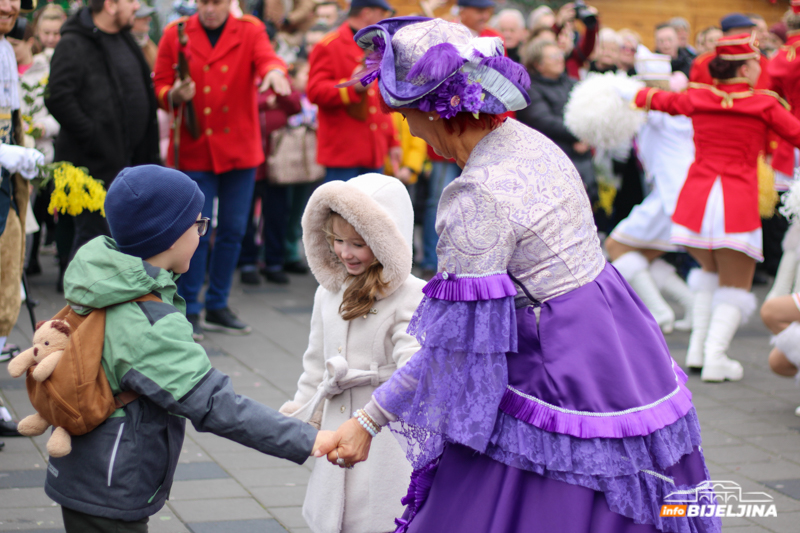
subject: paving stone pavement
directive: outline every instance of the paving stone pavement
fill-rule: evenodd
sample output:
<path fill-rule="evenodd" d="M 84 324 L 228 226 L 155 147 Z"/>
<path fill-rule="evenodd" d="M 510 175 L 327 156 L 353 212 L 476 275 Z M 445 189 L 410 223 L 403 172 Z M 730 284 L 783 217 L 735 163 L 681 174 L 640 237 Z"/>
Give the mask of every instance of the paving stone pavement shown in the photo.
<path fill-rule="evenodd" d="M 745 366 L 745 378 L 739 383 L 706 384 L 693 374 L 688 381 L 702 425 L 704 451 L 712 479 L 737 482 L 743 492 L 767 492 L 777 506 L 777 517 L 723 519 L 724 529 L 740 533 L 799 531 L 800 525 L 800 419 L 793 414 L 800 401 L 800 391 L 791 380 L 773 375 L 768 368 L 769 334 L 756 315 L 738 332 L 729 353 Z M 284 533 L 310 533 L 300 513 L 313 459 L 299 466 L 257 452 L 211 434 L 199 433 L 189 424 L 170 501 L 150 521 L 151 533 Z M 254 329 L 251 335 L 239 337 L 208 332 L 203 344 L 213 365 L 231 376 L 237 391 L 276 409 L 293 395 L 307 341 L 315 283 L 312 276 L 292 276 L 289 286 L 264 285 L 254 289 L 234 283 L 230 305 Z M 64 531 L 59 507 L 47 498 L 42 488 L 46 465 L 46 435 L 35 438 L 3 438 L 5 449 L 0 452 L 0 531 L 26 530 L 38 533 Z M 63 299 L 54 292 L 56 269 L 51 256 L 43 255 L 44 274 L 30 278 L 32 298 L 38 300 L 37 319 L 49 318 L 63 306 Z M 16 419 L 32 414 L 23 380 L 13 380 L 0 368 L 0 395 Z M 10 341 L 25 347 L 30 346 L 31 325 L 24 308 Z M 667 342 L 676 361 L 683 362 L 689 334 L 677 332 L 667 336 Z M 767 287 L 756 287 L 756 293 L 762 301 Z"/>

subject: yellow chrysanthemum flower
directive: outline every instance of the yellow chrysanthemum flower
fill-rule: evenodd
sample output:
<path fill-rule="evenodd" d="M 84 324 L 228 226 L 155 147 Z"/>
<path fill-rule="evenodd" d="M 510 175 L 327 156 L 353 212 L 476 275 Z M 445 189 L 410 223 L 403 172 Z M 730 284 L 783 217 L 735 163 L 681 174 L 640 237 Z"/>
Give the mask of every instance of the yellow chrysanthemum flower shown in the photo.
<path fill-rule="evenodd" d="M 95 212 L 99 211 L 105 218 L 104 204 L 106 192 L 101 183 L 90 176 L 85 172 L 69 163 L 63 162 L 54 170 L 54 180 L 55 186 L 48 209 L 51 213 L 56 211 L 74 216 L 79 214 L 86 210 Z"/>

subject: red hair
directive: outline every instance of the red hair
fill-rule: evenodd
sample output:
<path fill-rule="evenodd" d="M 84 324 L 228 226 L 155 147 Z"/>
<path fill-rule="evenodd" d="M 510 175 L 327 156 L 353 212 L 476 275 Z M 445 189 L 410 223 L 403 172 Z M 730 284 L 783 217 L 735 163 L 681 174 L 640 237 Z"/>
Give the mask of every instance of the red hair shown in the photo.
<path fill-rule="evenodd" d="M 445 130 L 450 134 L 456 134 L 460 135 L 469 128 L 480 129 L 488 129 L 491 131 L 500 126 L 503 122 L 505 117 L 500 115 L 490 114 L 480 114 L 477 119 L 471 112 L 459 112 L 454 117 L 447 119 L 443 119 Z M 386 114 L 390 114 L 396 112 L 400 112 L 402 108 L 393 108 L 388 105 L 383 98 L 380 92 L 378 94 L 381 110 Z"/>

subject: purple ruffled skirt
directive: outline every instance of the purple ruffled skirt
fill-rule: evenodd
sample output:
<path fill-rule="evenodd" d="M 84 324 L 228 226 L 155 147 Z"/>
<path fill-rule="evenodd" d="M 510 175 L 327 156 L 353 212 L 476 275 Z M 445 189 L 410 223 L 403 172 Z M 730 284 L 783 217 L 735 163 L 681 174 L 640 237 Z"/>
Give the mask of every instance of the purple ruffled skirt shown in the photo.
<path fill-rule="evenodd" d="M 676 490 L 690 490 L 709 478 L 700 447 L 700 429 L 684 374 L 672 359 L 659 328 L 638 297 L 612 266 L 608 265 L 593 282 L 543 304 L 538 322 L 531 306 L 516 310 L 518 350 L 506 353 L 509 386 L 503 392 L 493 430 L 483 454 L 447 438 L 440 458 L 415 472 L 404 503 L 409 507 L 398 523 L 398 532 L 521 533 L 561 531 L 603 533 L 658 531 L 684 533 L 721 531 L 720 519 L 660 517 L 660 509 L 665 497 Z"/>

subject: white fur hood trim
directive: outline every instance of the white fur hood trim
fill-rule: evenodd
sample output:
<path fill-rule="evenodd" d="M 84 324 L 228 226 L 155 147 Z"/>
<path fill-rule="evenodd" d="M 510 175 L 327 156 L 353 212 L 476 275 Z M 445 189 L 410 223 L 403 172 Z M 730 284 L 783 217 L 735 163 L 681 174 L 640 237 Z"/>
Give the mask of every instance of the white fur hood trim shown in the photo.
<path fill-rule="evenodd" d="M 388 283 L 387 292 L 380 297 L 388 297 L 410 276 L 412 264 L 413 210 L 411 200 L 403 184 L 395 178 L 373 173 L 358 176 L 346 182 L 336 181 L 321 185 L 311 196 L 302 219 L 303 241 L 310 269 L 320 284 L 328 291 L 338 292 L 348 277 L 347 272 L 330 247 L 322 228 L 332 210 L 349 222 L 362 237 L 383 266 L 384 280 Z"/>

